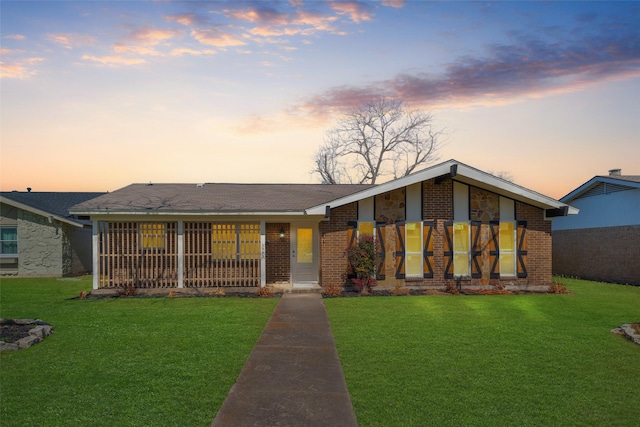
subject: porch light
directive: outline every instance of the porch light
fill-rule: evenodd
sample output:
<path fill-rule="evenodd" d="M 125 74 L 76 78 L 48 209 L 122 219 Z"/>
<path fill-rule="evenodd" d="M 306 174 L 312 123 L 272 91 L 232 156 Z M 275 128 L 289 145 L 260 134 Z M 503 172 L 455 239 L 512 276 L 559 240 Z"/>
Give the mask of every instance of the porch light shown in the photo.
<path fill-rule="evenodd" d="M 280 239 L 284 239 L 285 235 L 285 231 L 284 228 L 281 228 L 279 232 L 279 235 Z"/>

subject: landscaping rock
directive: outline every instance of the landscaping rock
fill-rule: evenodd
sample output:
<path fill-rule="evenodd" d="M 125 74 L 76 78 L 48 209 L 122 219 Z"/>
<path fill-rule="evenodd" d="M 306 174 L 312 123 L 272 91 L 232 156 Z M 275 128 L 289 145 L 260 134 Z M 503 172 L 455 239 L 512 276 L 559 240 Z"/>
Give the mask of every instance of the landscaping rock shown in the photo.
<path fill-rule="evenodd" d="M 0 352 L 9 351 L 27 348 L 41 341 L 53 332 L 53 327 L 40 319 L 3 319 L 0 319 Z"/>

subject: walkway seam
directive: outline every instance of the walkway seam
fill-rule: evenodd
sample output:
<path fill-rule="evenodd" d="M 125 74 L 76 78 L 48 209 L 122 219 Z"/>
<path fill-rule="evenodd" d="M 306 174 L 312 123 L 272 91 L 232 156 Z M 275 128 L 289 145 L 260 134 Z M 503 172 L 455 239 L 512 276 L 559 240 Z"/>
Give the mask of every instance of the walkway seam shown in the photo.
<path fill-rule="evenodd" d="M 236 381 L 212 423 L 212 427 L 229 426 L 331 426 L 358 427 L 322 297 L 315 293 L 287 293 L 282 296 Z"/>

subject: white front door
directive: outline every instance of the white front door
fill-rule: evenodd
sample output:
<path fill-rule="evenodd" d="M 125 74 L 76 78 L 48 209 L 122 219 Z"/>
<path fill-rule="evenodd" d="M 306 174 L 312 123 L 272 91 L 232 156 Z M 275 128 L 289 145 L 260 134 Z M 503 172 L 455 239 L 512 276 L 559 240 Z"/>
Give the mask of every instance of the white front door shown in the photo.
<path fill-rule="evenodd" d="M 291 271 L 293 284 L 308 283 L 317 283 L 319 270 L 318 265 L 318 232 L 317 225 L 313 224 L 293 223 L 291 227 Z"/>

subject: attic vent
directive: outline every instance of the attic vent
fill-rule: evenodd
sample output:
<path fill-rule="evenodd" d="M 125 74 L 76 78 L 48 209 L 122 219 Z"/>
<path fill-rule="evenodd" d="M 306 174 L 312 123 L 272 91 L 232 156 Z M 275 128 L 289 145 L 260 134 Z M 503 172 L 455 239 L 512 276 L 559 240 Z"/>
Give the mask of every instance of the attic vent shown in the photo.
<path fill-rule="evenodd" d="M 629 190 L 632 188 L 627 186 L 616 184 L 600 182 L 596 185 L 581 195 L 580 198 L 609 194 L 621 191 Z"/>
<path fill-rule="evenodd" d="M 196 184 L 197 188 L 203 188 L 205 184 L 203 183 L 200 183 Z"/>
<path fill-rule="evenodd" d="M 610 170 L 609 171 L 609 176 L 621 176 L 621 169 L 612 169 Z"/>

